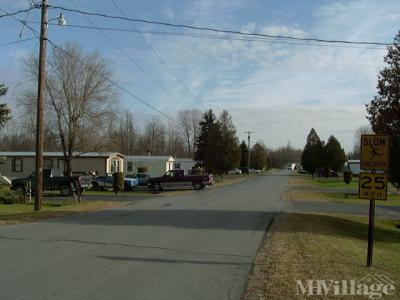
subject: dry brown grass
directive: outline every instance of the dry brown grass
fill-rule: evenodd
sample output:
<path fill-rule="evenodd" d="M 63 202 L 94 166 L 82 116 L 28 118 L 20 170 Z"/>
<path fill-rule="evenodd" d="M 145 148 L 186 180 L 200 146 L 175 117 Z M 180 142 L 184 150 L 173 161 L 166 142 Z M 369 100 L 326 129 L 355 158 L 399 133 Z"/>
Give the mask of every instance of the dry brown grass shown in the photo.
<path fill-rule="evenodd" d="M 288 184 L 291 186 L 303 186 L 310 185 L 309 183 L 309 179 L 301 178 L 289 178 L 288 180 Z"/>
<path fill-rule="evenodd" d="M 88 202 L 72 203 L 58 205 L 53 203 L 50 205 L 44 204 L 41 211 L 35 212 L 33 210 L 33 204 L 24 204 L 0 205 L 0 225 L 24 223 L 37 221 L 74 214 L 85 212 L 91 212 L 104 210 L 110 208 L 126 205 L 126 203 L 120 202 L 92 201 Z"/>
<path fill-rule="evenodd" d="M 296 295 L 296 280 L 319 279 L 333 280 L 351 279 L 358 280 L 368 274 L 384 274 L 397 283 L 400 282 L 400 230 L 396 229 L 396 222 L 377 219 L 375 244 L 374 267 L 370 269 L 365 267 L 366 249 L 367 218 L 360 217 L 314 214 L 288 214 L 278 216 L 273 223 L 255 260 L 253 269 L 243 299 L 327 299 L 315 296 L 306 298 L 302 295 Z M 348 295 L 345 299 L 360 299 Z M 387 299 L 399 299 L 394 296 Z M 337 296 L 332 298 L 341 299 Z"/>

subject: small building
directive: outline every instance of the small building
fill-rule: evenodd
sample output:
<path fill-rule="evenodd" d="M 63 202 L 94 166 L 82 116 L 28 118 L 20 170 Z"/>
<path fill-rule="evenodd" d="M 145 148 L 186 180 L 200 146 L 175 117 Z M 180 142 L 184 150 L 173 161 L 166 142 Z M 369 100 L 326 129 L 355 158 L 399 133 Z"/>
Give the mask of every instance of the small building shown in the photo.
<path fill-rule="evenodd" d="M 174 169 L 177 169 L 184 170 L 185 174 L 190 174 L 193 168 L 195 167 L 196 163 L 197 162 L 190 158 L 175 158 L 174 167 Z"/>
<path fill-rule="evenodd" d="M 350 169 L 348 170 L 352 171 L 353 176 L 359 176 L 361 170 L 360 167 L 360 160 L 348 160 L 344 167 L 344 169 Z"/>
<path fill-rule="evenodd" d="M 171 156 L 126 156 L 124 160 L 124 166 L 126 175 L 131 175 L 135 173 L 147 172 L 159 176 L 163 175 L 167 171 L 174 169 L 174 165 L 175 159 Z"/>
<path fill-rule="evenodd" d="M 107 153 L 89 152 L 87 153 L 74 153 L 71 164 L 73 175 L 86 175 L 90 172 L 97 172 L 95 173 L 100 176 L 108 174 L 106 173 L 123 172 L 124 170 L 124 165 L 123 161 L 125 156 L 119 153 Z M 0 164 L 0 174 L 11 178 L 26 177 L 33 173 L 35 169 L 35 152 L 0 152 L 0 157 L 4 157 L 3 164 Z M 63 152 L 43 152 L 43 169 L 56 168 L 66 171 L 66 161 Z"/>
<path fill-rule="evenodd" d="M 285 169 L 293 170 L 300 169 L 300 164 L 298 163 L 289 162 L 291 163 L 287 163 L 285 167 Z"/>

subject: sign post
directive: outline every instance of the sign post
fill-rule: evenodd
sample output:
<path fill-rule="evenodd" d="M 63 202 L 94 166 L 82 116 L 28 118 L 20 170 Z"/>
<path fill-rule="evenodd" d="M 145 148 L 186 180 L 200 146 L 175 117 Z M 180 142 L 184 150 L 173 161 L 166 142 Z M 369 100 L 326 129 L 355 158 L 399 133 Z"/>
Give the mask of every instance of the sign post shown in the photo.
<path fill-rule="evenodd" d="M 368 236 L 368 240 L 367 259 L 367 265 L 368 267 L 372 267 L 373 253 L 374 231 L 374 226 L 375 206 L 375 201 L 374 199 L 370 199 L 369 213 L 369 217 Z"/>
<path fill-rule="evenodd" d="M 372 268 L 373 254 L 374 230 L 375 204 L 375 200 L 387 200 L 387 174 L 389 159 L 388 151 L 389 139 L 388 135 L 378 134 L 367 134 L 361 136 L 361 156 L 360 167 L 364 170 L 370 170 L 370 173 L 364 172 L 360 173 L 359 184 L 359 199 L 370 199 L 369 212 L 368 240 L 367 259 L 367 266 Z M 378 174 L 377 171 L 384 171 Z"/>

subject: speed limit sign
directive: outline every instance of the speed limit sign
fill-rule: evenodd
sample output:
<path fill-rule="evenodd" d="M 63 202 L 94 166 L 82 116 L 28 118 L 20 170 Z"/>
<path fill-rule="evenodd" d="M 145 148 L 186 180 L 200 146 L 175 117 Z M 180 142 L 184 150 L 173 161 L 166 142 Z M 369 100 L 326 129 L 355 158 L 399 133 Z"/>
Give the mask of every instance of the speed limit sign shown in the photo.
<path fill-rule="evenodd" d="M 360 173 L 359 182 L 359 199 L 382 200 L 387 200 L 387 175 L 382 173 Z"/>

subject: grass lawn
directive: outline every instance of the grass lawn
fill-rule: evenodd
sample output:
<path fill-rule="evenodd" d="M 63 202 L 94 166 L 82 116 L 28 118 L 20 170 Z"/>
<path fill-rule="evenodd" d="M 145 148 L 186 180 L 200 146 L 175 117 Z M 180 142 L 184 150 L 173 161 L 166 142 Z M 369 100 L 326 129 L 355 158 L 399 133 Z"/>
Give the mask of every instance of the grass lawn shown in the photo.
<path fill-rule="evenodd" d="M 333 202 L 351 204 L 362 204 L 369 205 L 369 200 L 359 199 L 357 194 L 353 194 L 347 195 L 347 199 L 345 196 L 345 193 L 331 192 L 332 193 L 326 192 L 304 191 L 291 190 L 287 194 L 287 199 L 293 201 L 308 201 L 329 202 Z M 376 200 L 376 204 L 380 205 L 395 206 L 400 206 L 400 194 L 394 195 L 388 195 L 388 200 L 384 201 Z"/>
<path fill-rule="evenodd" d="M 132 191 L 122 191 L 117 194 L 121 195 L 138 196 L 150 196 L 154 195 L 150 189 L 146 189 L 146 188 L 143 189 L 139 188 L 141 189 L 136 189 Z M 84 191 L 82 195 L 115 195 L 114 191 L 111 190 L 113 189 L 97 190 L 93 190 L 88 190 Z"/>
<path fill-rule="evenodd" d="M 381 220 L 376 220 L 373 264 L 372 268 L 366 268 L 367 228 L 368 218 L 364 217 L 333 215 L 329 214 L 284 214 L 276 217 L 257 256 L 243 299 L 305 299 L 304 295 L 296 295 L 296 280 L 320 279 L 331 280 L 358 280 L 369 274 L 385 275 L 395 282 L 398 288 L 400 281 L 400 230 L 395 226 L 400 226 L 400 222 Z M 343 298 L 337 297 L 335 299 L 361 299 L 351 296 L 347 296 Z M 382 299 L 399 299 L 394 296 Z M 322 299 L 315 295 L 313 299 Z"/>
<path fill-rule="evenodd" d="M 250 176 L 246 175 L 243 175 L 237 174 L 239 175 L 224 175 L 224 177 L 223 178 L 219 176 L 214 176 L 214 186 L 218 187 L 225 186 L 238 183 L 243 181 Z M 252 176 L 254 175 L 249 175 Z"/>
<path fill-rule="evenodd" d="M 358 196 L 358 178 L 353 178 L 352 182 L 348 185 L 344 183 L 341 177 L 337 178 L 317 178 L 319 177 L 312 178 L 307 176 L 300 177 L 289 179 L 289 184 L 293 189 L 286 193 L 285 198 L 294 201 L 306 201 L 333 202 L 353 204 L 363 204 L 368 205 L 370 201 L 359 199 Z M 382 205 L 400 205 L 400 194 L 388 194 L 388 201 L 383 201 L 377 200 L 376 203 Z M 388 183 L 388 192 L 398 192 L 392 184 Z M 347 199 L 344 191 L 352 191 L 352 194 L 347 194 Z M 322 189 L 315 192 L 314 188 Z M 303 188 L 296 190 L 296 186 Z M 310 189 L 306 190 L 308 186 Z"/>
<path fill-rule="evenodd" d="M 42 211 L 34 212 L 34 203 L 18 204 L 0 204 L 0 224 L 9 224 L 27 222 L 44 219 L 76 213 L 101 210 L 112 207 L 117 207 L 125 204 L 121 202 L 94 201 L 77 203 L 73 201 L 53 202 L 46 201 L 42 204 Z"/>
<path fill-rule="evenodd" d="M 353 177 L 351 182 L 348 184 L 344 183 L 343 177 L 334 177 L 326 178 L 316 177 L 312 178 L 311 176 L 302 176 L 289 181 L 290 184 L 295 185 L 309 186 L 323 188 L 350 190 L 358 191 L 358 177 Z M 396 191 L 397 189 L 390 183 L 388 183 L 388 191 Z"/>

